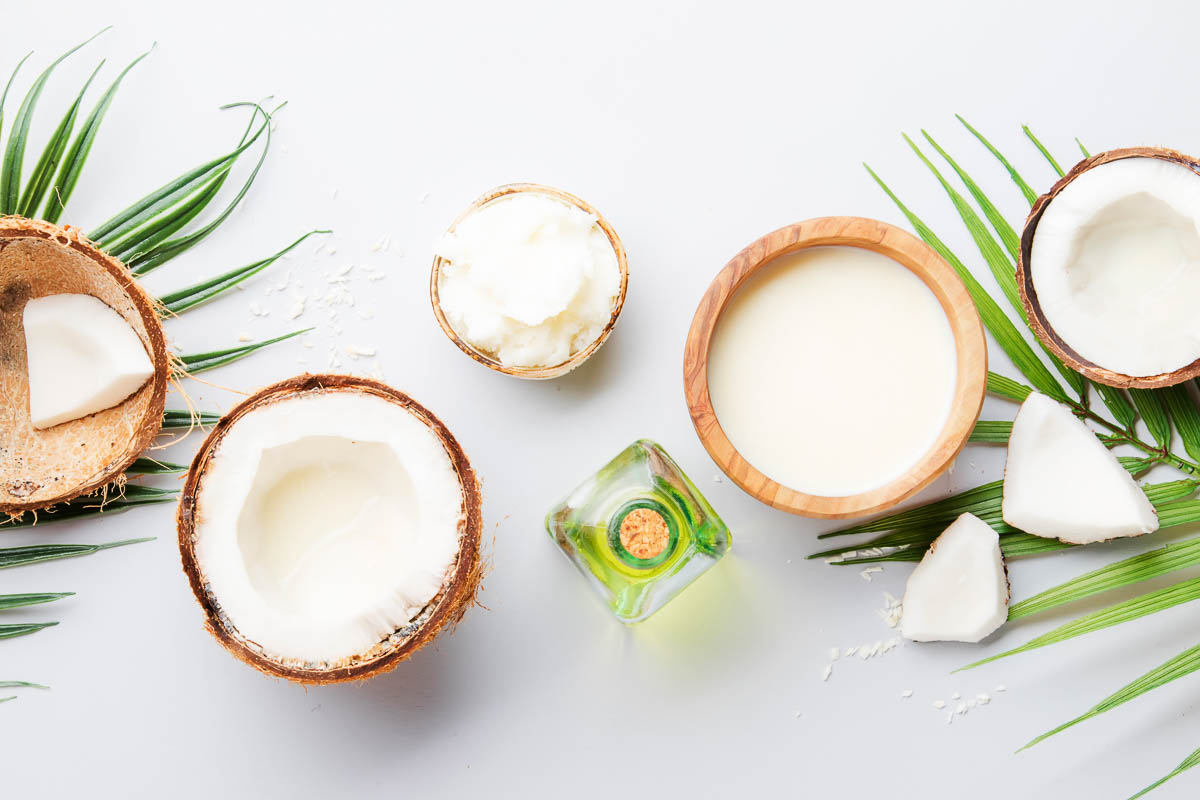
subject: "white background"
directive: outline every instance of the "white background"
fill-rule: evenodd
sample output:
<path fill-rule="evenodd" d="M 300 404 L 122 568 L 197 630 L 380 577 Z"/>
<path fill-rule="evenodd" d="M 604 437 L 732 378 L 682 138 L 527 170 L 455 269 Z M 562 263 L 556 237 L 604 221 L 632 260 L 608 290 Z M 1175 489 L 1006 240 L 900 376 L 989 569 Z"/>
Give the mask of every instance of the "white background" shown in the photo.
<path fill-rule="evenodd" d="M 61 620 L 59 627 L 0 644 L 0 679 L 34 679 L 54 686 L 0 707 L 4 797 L 432 797 L 473 796 L 1124 797 L 1171 768 L 1200 743 L 1189 717 L 1198 682 L 1189 678 L 1018 755 L 1013 750 L 1193 643 L 1200 610 L 1188 607 L 959 676 L 952 668 L 1023 641 L 1065 616 L 1012 626 L 983 646 L 906 646 L 869 662 L 840 660 L 827 684 L 819 679 L 830 649 L 889 638 L 876 613 L 885 590 L 901 594 L 908 566 L 889 566 L 869 584 L 855 570 L 804 560 L 828 525 L 771 511 L 722 481 L 691 429 L 681 387 L 682 344 L 696 304 L 711 278 L 739 248 L 772 228 L 813 216 L 847 213 L 903 221 L 860 166 L 865 159 L 983 276 L 986 271 L 939 188 L 899 137 L 926 127 L 970 169 L 1015 223 L 1027 208 L 1005 174 L 953 119 L 959 111 L 994 140 L 1040 191 L 1052 175 L 1019 130 L 1028 121 L 1065 163 L 1074 161 L 1076 134 L 1094 151 L 1142 143 L 1200 150 L 1200 120 L 1193 107 L 1199 13 L 1192 4 L 802 3 L 669 4 L 614 0 L 591 3 L 27 3 L 5 9 L 0 68 L 37 49 L 8 103 L 9 121 L 30 78 L 57 53 L 109 22 L 117 27 L 66 64 L 47 88 L 33 137 L 41 143 L 73 90 L 102 55 L 110 59 L 101 81 L 155 40 L 159 47 L 120 90 L 69 212 L 85 229 L 179 172 L 230 147 L 245 119 L 219 104 L 273 95 L 288 100 L 263 174 L 237 215 L 211 239 L 146 281 L 160 293 L 270 253 L 311 227 L 332 226 L 335 256 L 310 243 L 238 292 L 168 324 L 185 353 L 316 324 L 310 349 L 296 340 L 204 377 L 245 391 L 305 369 L 327 369 L 330 345 L 377 347 L 377 359 L 341 357 L 344 369 L 373 370 L 439 413 L 463 443 L 484 483 L 484 513 L 494 566 L 481 600 L 455 633 L 369 684 L 307 689 L 264 677 L 234 660 L 209 637 L 178 563 L 171 505 L 5 538 L 4 544 L 158 536 L 151 544 L 0 574 L 0 591 L 76 590 L 77 597 L 6 618 Z M 611 220 L 629 250 L 630 290 L 622 320 L 610 342 L 580 371 L 551 383 L 522 383 L 476 366 L 443 337 L 427 305 L 431 243 L 463 206 L 492 186 L 521 179 L 548 183 L 583 196 Z M 656 618 L 629 630 L 611 618 L 544 533 L 542 516 L 558 498 L 636 437 L 657 438 L 692 476 L 734 530 L 735 552 Z M 1150 543 L 1125 543 L 1013 564 L 1017 599 Z M 328 288 L 321 275 L 351 263 L 356 304 L 334 325 L 316 305 L 290 321 L 295 287 Z M 924 499 L 999 477 L 1002 453 L 972 447 Z M 948 725 L 932 701 L 990 691 L 994 702 Z M 187 389 L 202 409 L 226 410 L 238 395 L 194 382 Z M 1159 798 L 1195 796 L 1199 772 L 1160 790 Z M 163 456 L 185 461 L 201 439 L 195 435 Z M 990 399 L 984 418 L 1011 418 L 1012 406 Z M 382 282 L 365 281 L 364 265 L 388 273 Z M 266 293 L 291 271 L 290 289 Z M 904 387 L 879 386 L 880 403 Z"/>

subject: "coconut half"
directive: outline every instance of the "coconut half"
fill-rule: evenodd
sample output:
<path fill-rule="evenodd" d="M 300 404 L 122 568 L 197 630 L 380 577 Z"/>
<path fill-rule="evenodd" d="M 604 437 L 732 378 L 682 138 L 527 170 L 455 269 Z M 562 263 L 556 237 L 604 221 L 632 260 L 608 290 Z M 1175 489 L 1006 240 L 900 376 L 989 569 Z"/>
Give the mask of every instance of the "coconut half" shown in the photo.
<path fill-rule="evenodd" d="M 955 520 L 932 544 L 909 578 L 902 603 L 901 634 L 913 641 L 940 641 L 979 642 L 999 628 L 1006 621 L 1010 591 L 997 532 L 973 514 L 964 513 Z"/>
<path fill-rule="evenodd" d="M 12 216 L 0 217 L 0 399 L 0 513 L 17 514 L 46 507 L 100 489 L 115 480 L 148 447 L 160 429 L 170 365 L 163 328 L 153 299 L 139 286 L 122 263 L 104 253 L 74 229 Z M 39 430 L 30 416 L 29 368 L 23 313 L 30 300 L 58 294 L 90 295 L 122 318 L 138 339 L 153 368 L 153 375 L 118 403 L 92 414 Z"/>
<path fill-rule="evenodd" d="M 235 656 L 265 673 L 304 683 L 326 683 L 363 679 L 394 667 L 459 619 L 474 599 L 480 580 L 480 497 L 475 474 L 456 439 L 432 413 L 405 395 L 375 381 L 336 375 L 304 375 L 270 386 L 238 405 L 214 428 L 191 464 L 178 512 L 179 542 L 184 570 L 206 615 L 208 630 Z"/>
<path fill-rule="evenodd" d="M 1148 388 L 1176 384 L 1200 373 L 1200 275 L 1200 165 L 1191 157 L 1160 148 L 1131 148 L 1098 154 L 1078 164 L 1035 203 L 1024 229 L 1017 281 L 1034 332 L 1061 360 L 1094 380 L 1113 386 Z"/>
<path fill-rule="evenodd" d="M 1135 536 L 1156 531 L 1159 523 L 1154 507 L 1126 469 L 1087 426 L 1066 407 L 1039 393 L 1031 393 L 1022 405 L 1014 421 L 1010 437 L 1003 485 L 1002 516 L 1006 523 L 1031 534 L 1074 544 L 1086 544 L 1121 537 Z"/>

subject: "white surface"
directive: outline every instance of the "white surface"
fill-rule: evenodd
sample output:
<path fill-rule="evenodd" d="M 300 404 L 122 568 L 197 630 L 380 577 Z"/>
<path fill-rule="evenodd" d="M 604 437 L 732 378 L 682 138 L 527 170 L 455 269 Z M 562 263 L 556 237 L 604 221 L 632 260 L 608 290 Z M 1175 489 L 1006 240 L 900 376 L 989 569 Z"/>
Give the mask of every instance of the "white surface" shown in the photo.
<path fill-rule="evenodd" d="M 12 617 L 62 620 L 59 627 L 0 645 L 4 676 L 53 684 L 0 708 L 5 797 L 465 796 L 1028 797 L 1124 797 L 1170 769 L 1200 742 L 1189 717 L 1199 678 L 1189 678 L 1016 756 L 1015 748 L 1193 643 L 1200 609 L 1190 607 L 954 677 L 951 668 L 1025 639 L 1063 616 L 1015 626 L 984 647 L 906 645 L 875 661 L 840 660 L 821 682 L 830 649 L 888 638 L 877 614 L 884 590 L 900 595 L 908 567 L 889 566 L 866 583 L 855 570 L 805 561 L 827 524 L 793 518 L 755 503 L 717 473 L 691 429 L 680 386 L 683 337 L 710 277 L 742 246 L 775 227 L 811 216 L 846 213 L 902 220 L 859 165 L 866 158 L 984 277 L 987 272 L 935 182 L 898 136 L 926 125 L 988 188 L 1011 220 L 1024 217 L 1022 197 L 951 116 L 959 111 L 1003 148 L 1039 188 L 1052 178 L 1017 126 L 1029 121 L 1065 161 L 1078 134 L 1092 150 L 1149 142 L 1200 150 L 1200 121 L 1189 100 L 1198 12 L 1185 2 L 1140 10 L 1104 2 L 1071 11 L 1046 2 L 997 6 L 738 3 L 721 9 L 637 1 L 568 7 L 565 3 L 391 4 L 108 3 L 23 4 L 5 11 L 4 63 L 36 46 L 35 69 L 104 23 L 119 27 L 68 64 L 46 92 L 39 138 L 56 122 L 67 93 L 103 53 L 117 66 L 157 39 L 160 48 L 129 78 L 110 113 L 70 211 L 85 226 L 235 140 L 244 118 L 217 105 L 272 93 L 290 100 L 261 179 L 229 226 L 147 282 L 160 292 L 268 254 L 311 226 L 333 226 L 338 254 L 313 256 L 309 244 L 238 293 L 169 323 L 171 337 L 191 352 L 292 329 L 289 295 L 264 291 L 291 273 L 313 289 L 321 272 L 356 262 L 388 271 L 386 280 L 351 287 L 378 312 L 366 322 L 347 310 L 338 336 L 318 310 L 301 317 L 320 326 L 311 351 L 295 341 L 205 377 L 245 389 L 326 363 L 326 342 L 377 348 L 383 374 L 444 417 L 482 474 L 494 569 L 481 600 L 452 636 L 370 684 L 307 690 L 257 675 L 211 640 L 179 566 L 170 505 L 3 540 L 99 541 L 153 533 L 153 544 L 1 574 L 3 591 L 76 590 L 78 597 Z M 630 255 L 629 301 L 614 336 L 585 368 L 552 383 L 522 383 L 476 366 L 443 337 L 427 305 L 432 242 L 465 205 L 492 186 L 517 179 L 555 184 L 592 202 L 618 228 Z M 542 530 L 543 511 L 638 435 L 662 441 L 736 531 L 733 555 L 657 617 L 632 630 L 612 620 Z M 1015 598 L 1147 545 L 1134 542 L 1014 564 Z M 925 498 L 998 477 L 1000 454 L 972 447 Z M 992 690 L 1006 684 L 990 705 L 948 725 L 930 703 Z M 188 387 L 203 409 L 226 409 L 237 396 L 197 382 Z M 1160 790 L 1155 800 L 1195 796 L 1196 773 Z M 406 254 L 370 252 L 385 232 Z M 985 417 L 1011 416 L 1012 405 L 990 400 Z M 164 455 L 186 459 L 198 437 Z"/>

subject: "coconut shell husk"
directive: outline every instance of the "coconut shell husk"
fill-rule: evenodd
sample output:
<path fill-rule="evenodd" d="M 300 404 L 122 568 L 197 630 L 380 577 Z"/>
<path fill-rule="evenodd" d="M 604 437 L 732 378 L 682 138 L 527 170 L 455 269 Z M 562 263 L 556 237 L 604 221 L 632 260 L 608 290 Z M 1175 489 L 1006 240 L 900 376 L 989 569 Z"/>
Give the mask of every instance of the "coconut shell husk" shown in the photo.
<path fill-rule="evenodd" d="M 170 365 L 163 328 L 156 304 L 120 261 L 106 254 L 74 228 L 13 216 L 0 216 L 0 469 L 0 514 L 20 515 L 99 490 L 117 479 L 150 444 L 160 429 Z M 32 426 L 29 414 L 29 387 L 22 313 L 29 299 L 60 293 L 79 293 L 96 296 L 124 318 L 142 340 L 156 372 L 137 392 L 111 408 L 40 431 Z"/>
<path fill-rule="evenodd" d="M 480 490 L 475 473 L 458 441 L 437 417 L 407 395 L 377 381 L 345 375 L 321 375 L 305 374 L 268 386 L 234 407 L 211 431 L 190 465 L 177 513 L 178 540 L 183 569 L 206 617 L 206 628 L 231 654 L 263 673 L 304 684 L 327 684 L 362 680 L 393 669 L 434 639 L 445 627 L 453 628 L 474 603 L 486 568 L 480 554 L 482 520 Z M 401 406 L 421 419 L 442 442 L 458 475 L 463 497 L 458 558 L 438 593 L 412 622 L 361 654 L 334 663 L 318 664 L 275 658 L 241 634 L 220 608 L 219 599 L 213 596 L 195 555 L 196 502 L 211 459 L 228 432 L 243 416 L 260 407 L 311 393 L 356 392 L 374 395 Z"/>
<path fill-rule="evenodd" d="M 1200 176 L 1200 163 L 1194 158 L 1170 149 L 1153 147 L 1134 147 L 1112 150 L 1097 154 L 1078 163 L 1035 202 L 1027 219 L 1021 238 L 1020 255 L 1016 275 L 1017 285 L 1024 309 L 1032 329 L 1041 342 L 1065 364 L 1096 382 L 1119 388 L 1153 389 L 1177 384 L 1200 375 L 1200 359 L 1172 372 L 1149 376 L 1130 376 L 1107 369 L 1082 357 L 1054 331 L 1042 311 L 1031 275 L 1031 253 L 1037 226 L 1047 207 L 1068 184 L 1087 171 L 1101 165 L 1127 158 L 1139 157 L 1156 158 L 1185 166 Z"/>

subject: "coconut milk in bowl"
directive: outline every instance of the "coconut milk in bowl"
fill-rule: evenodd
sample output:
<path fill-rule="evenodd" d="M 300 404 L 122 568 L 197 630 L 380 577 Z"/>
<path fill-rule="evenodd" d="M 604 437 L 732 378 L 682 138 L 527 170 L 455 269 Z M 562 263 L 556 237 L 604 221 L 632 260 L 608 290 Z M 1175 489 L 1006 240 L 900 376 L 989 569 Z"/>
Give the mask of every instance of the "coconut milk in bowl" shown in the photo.
<path fill-rule="evenodd" d="M 915 237 L 884 223 L 858 218 L 841 217 L 812 220 L 778 230 L 747 247 L 718 275 L 698 309 L 686 347 L 685 381 L 691 415 L 703 442 L 722 470 L 755 498 L 792 513 L 833 519 L 870 513 L 898 503 L 938 477 L 965 443 L 981 409 L 986 380 L 986 350 L 979 317 L 962 282 L 949 266 Z"/>

